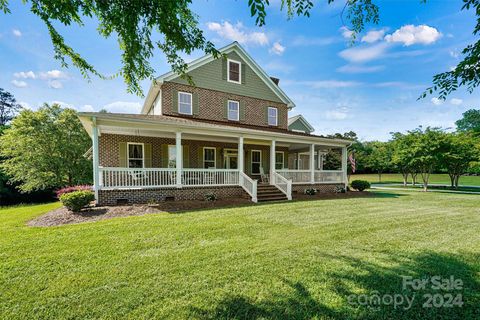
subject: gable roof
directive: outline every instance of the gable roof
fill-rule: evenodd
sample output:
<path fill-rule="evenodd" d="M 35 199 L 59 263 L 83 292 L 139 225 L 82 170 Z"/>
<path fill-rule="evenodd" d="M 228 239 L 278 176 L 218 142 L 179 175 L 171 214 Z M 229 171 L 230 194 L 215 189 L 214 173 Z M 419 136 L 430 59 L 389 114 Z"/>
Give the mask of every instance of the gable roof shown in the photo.
<path fill-rule="evenodd" d="M 288 119 L 288 126 L 289 126 L 295 122 L 298 121 L 302 122 L 303 125 L 311 132 L 312 132 L 315 130 L 304 117 L 300 114 L 295 116 L 294 116 Z"/>
<path fill-rule="evenodd" d="M 289 109 L 294 108 L 295 104 L 285 93 L 267 74 L 242 47 L 239 43 L 236 41 L 218 50 L 221 53 L 227 54 L 234 51 L 241 57 L 244 61 L 279 99 L 287 105 Z M 153 82 L 150 88 L 142 108 L 142 113 L 146 113 L 148 111 L 147 107 L 151 106 L 157 94 L 159 88 L 163 82 L 173 80 L 179 76 L 176 72 L 170 71 L 156 78 Z M 216 59 L 213 57 L 214 56 L 210 54 L 202 57 L 191 62 L 187 65 L 187 72 L 192 71 Z"/>

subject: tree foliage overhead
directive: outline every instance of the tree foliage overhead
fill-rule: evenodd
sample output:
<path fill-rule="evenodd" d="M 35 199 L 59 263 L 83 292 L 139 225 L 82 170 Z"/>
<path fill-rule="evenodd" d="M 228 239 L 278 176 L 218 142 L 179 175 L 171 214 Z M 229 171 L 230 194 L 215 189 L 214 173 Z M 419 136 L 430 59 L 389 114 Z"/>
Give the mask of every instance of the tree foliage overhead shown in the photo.
<path fill-rule="evenodd" d="M 2 88 L 0 88 L 0 130 L 2 130 L 1 126 L 2 127 L 6 125 L 10 121 L 11 121 L 16 114 L 21 108 L 21 107 L 16 101 L 15 97 L 10 93 L 6 91 Z"/>
<path fill-rule="evenodd" d="M 471 110 L 468 110 L 462 114 L 463 117 L 455 122 L 458 131 L 465 132 L 471 132 L 475 134 L 480 134 L 480 110 L 473 109 L 469 109 Z"/>
<path fill-rule="evenodd" d="M 10 128 L 6 129 L 0 139 L 0 156 L 5 159 L 0 166 L 10 178 L 10 181 L 19 185 L 19 189 L 24 192 L 53 189 L 69 185 L 91 183 L 92 170 L 91 162 L 82 156 L 91 147 L 91 140 L 83 128 L 74 110 L 70 109 L 63 109 L 57 105 L 45 105 L 37 111 L 23 110 L 12 122 Z"/>

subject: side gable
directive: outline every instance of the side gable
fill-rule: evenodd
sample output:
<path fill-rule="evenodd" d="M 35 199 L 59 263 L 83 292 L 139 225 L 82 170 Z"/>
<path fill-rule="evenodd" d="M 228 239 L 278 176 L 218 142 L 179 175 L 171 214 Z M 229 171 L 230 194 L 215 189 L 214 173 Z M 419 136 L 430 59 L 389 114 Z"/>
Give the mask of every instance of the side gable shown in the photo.
<path fill-rule="evenodd" d="M 314 129 L 306 120 L 302 115 L 298 115 L 288 119 L 288 130 L 293 131 L 299 131 L 307 133 L 311 133 L 315 130 Z"/>

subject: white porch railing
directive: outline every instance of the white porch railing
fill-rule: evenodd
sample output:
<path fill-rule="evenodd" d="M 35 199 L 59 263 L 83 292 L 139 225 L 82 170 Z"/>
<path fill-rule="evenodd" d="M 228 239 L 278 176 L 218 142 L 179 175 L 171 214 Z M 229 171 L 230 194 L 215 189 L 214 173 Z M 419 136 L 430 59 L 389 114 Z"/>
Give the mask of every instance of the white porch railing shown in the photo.
<path fill-rule="evenodd" d="M 242 188 L 252 197 L 252 201 L 256 203 L 257 201 L 257 180 L 252 179 L 247 175 L 243 172 L 239 172 L 239 183 Z"/>
<path fill-rule="evenodd" d="M 175 187 L 176 183 L 176 169 L 164 168 L 160 169 L 156 168 L 133 168 L 111 167 L 105 168 L 99 167 L 99 185 L 101 189 L 133 188 L 144 188 L 167 187 Z"/>
<path fill-rule="evenodd" d="M 273 172 L 272 174 L 273 182 L 272 180 L 273 185 L 277 187 L 280 190 L 286 195 L 288 200 L 292 200 L 292 180 L 287 179 L 281 175 L 276 172 Z"/>
<path fill-rule="evenodd" d="M 218 186 L 239 185 L 239 171 L 235 169 L 182 169 L 182 186 Z"/>
<path fill-rule="evenodd" d="M 311 170 L 293 170 L 283 169 L 281 170 L 276 170 L 276 172 L 288 180 L 292 180 L 292 184 L 306 184 L 311 183 Z M 339 170 L 314 170 L 314 183 L 343 183 L 343 171 Z"/>

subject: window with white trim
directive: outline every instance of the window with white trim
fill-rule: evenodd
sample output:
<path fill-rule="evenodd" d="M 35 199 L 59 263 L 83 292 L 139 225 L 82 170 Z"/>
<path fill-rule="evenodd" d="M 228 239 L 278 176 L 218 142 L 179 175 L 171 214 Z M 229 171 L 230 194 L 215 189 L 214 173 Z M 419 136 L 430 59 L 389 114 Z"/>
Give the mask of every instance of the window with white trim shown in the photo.
<path fill-rule="evenodd" d="M 192 115 L 192 94 L 190 93 L 182 92 L 178 92 L 178 111 L 181 115 L 182 114 Z"/>
<path fill-rule="evenodd" d="M 204 147 L 204 159 L 204 168 L 208 169 L 209 168 L 215 168 L 216 166 L 216 149 L 213 147 Z"/>
<path fill-rule="evenodd" d="M 240 83 L 241 83 L 241 63 L 237 61 L 228 59 L 227 62 L 228 70 L 227 75 L 228 73 L 228 78 L 227 78 L 229 82 Z"/>
<path fill-rule="evenodd" d="M 144 147 L 143 143 L 128 143 L 128 167 L 131 168 L 143 168 L 144 166 Z"/>
<path fill-rule="evenodd" d="M 239 103 L 238 101 L 228 100 L 228 120 L 235 121 L 239 121 Z"/>
<path fill-rule="evenodd" d="M 276 151 L 275 154 L 275 169 L 277 169 L 279 170 L 284 168 L 284 152 L 278 151 Z"/>
<path fill-rule="evenodd" d="M 277 108 L 273 107 L 268 107 L 268 125 L 273 126 L 277 126 L 278 124 L 278 112 Z"/>
<path fill-rule="evenodd" d="M 259 150 L 252 150 L 251 153 L 251 173 L 254 174 L 260 174 L 261 160 L 261 151 Z"/>
<path fill-rule="evenodd" d="M 168 168 L 176 168 L 176 145 L 168 145 Z"/>

